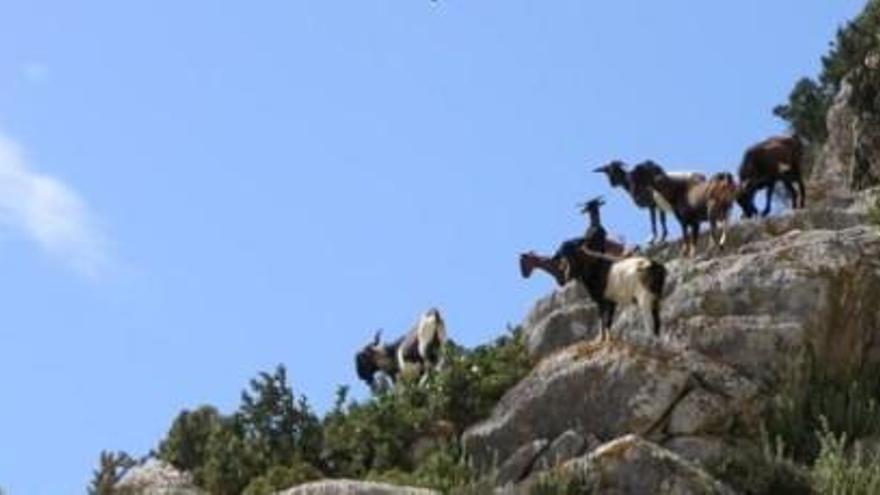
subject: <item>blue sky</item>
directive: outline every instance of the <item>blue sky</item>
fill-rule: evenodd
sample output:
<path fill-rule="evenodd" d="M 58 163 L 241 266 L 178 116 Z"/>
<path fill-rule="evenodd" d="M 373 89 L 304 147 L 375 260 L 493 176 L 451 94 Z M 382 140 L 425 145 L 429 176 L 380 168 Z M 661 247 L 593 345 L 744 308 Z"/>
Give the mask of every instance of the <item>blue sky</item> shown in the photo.
<path fill-rule="evenodd" d="M 100 449 L 123 449 L 138 454 L 153 448 L 179 410 L 208 402 L 229 411 L 249 378 L 280 363 L 287 364 L 296 389 L 324 411 L 339 383 L 356 385 L 351 355 L 381 326 L 390 334 L 405 330 L 427 306 L 443 308 L 453 338 L 470 346 L 486 341 L 521 319 L 535 299 L 552 288 L 549 278 L 519 280 L 515 255 L 526 248 L 547 251 L 584 228 L 573 204 L 591 195 L 606 193 L 606 226 L 632 243 L 647 237 L 646 215 L 634 211 L 626 198 L 587 170 L 614 158 L 656 160 L 671 169 L 734 170 L 745 146 L 784 128 L 770 113 L 800 76 L 812 75 L 836 28 L 860 9 L 864 1 L 805 2 L 801 0 L 718 2 L 574 1 L 310 1 L 257 3 L 61 1 L 30 0 L 4 6 L 0 22 L 0 347 L 0 484 L 11 495 L 83 493 Z"/>

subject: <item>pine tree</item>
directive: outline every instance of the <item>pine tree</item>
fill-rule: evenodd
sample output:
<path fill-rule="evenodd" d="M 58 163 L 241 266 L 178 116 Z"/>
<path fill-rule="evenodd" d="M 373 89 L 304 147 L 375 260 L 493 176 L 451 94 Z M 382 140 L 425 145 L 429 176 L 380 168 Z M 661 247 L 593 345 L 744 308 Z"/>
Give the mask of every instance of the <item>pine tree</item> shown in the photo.
<path fill-rule="evenodd" d="M 88 489 L 88 495 L 115 495 L 115 486 L 128 470 L 136 464 L 135 460 L 125 452 L 117 452 L 101 451 L 99 459 L 99 466 L 94 472 L 92 481 Z"/>

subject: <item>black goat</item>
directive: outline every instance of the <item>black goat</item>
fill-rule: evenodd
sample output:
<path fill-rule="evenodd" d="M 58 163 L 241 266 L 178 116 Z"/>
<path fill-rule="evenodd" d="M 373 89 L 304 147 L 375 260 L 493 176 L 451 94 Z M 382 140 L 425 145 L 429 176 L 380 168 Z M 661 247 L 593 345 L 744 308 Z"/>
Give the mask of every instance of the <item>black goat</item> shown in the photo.
<path fill-rule="evenodd" d="M 632 171 L 627 172 L 625 163 L 616 160 L 597 168 L 593 172 L 604 173 L 608 178 L 611 187 L 621 187 L 628 193 L 638 208 L 648 208 L 650 215 L 652 236 L 649 243 L 653 244 L 657 239 L 657 231 L 656 222 L 658 210 L 662 232 L 660 239 L 661 243 L 667 238 L 666 212 L 672 210 L 667 205 L 657 202 L 657 197 L 653 193 L 651 187 L 654 177 L 658 174 L 665 174 L 665 170 L 653 161 L 646 161 L 633 167 Z M 690 179 L 698 179 L 705 178 L 700 174 L 686 172 L 670 172 L 668 176 Z"/>
<path fill-rule="evenodd" d="M 639 305 L 647 330 L 658 337 L 660 333 L 660 302 L 666 275 L 666 271 L 663 265 L 641 256 L 622 258 L 614 258 L 605 254 L 606 233 L 601 223 L 600 207 L 604 204 L 600 197 L 584 204 L 582 211 L 590 214 L 590 225 L 579 250 L 572 257 L 573 261 L 569 268 L 572 278 L 576 278 L 583 282 L 590 296 L 598 306 L 601 320 L 600 340 L 605 340 L 609 337 L 614 315 L 617 305 L 635 303 Z"/>
<path fill-rule="evenodd" d="M 803 145 L 797 136 L 780 136 L 770 138 L 751 147 L 745 152 L 742 163 L 739 169 L 740 189 L 737 200 L 746 219 L 757 215 L 757 210 L 754 204 L 754 197 L 760 189 L 766 189 L 766 204 L 761 216 L 767 216 L 770 211 L 775 184 L 781 180 L 792 199 L 792 208 L 796 209 L 805 207 L 806 191 L 802 176 Z"/>

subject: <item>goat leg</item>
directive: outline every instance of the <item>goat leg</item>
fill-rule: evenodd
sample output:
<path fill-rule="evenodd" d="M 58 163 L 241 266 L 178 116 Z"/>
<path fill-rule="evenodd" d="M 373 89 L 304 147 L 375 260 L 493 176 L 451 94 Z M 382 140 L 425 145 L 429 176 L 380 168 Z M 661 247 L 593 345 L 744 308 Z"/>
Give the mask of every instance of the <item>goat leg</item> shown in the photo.
<path fill-rule="evenodd" d="M 660 311 L 660 301 L 658 296 L 652 303 L 651 312 L 653 327 L 653 333 L 655 337 L 660 337 L 661 328 Z"/>
<path fill-rule="evenodd" d="M 805 208 L 805 202 L 806 192 L 805 185 L 802 178 L 799 175 L 797 178 L 797 183 L 799 191 L 800 208 Z"/>
<path fill-rule="evenodd" d="M 709 217 L 710 235 L 712 242 L 714 248 L 721 248 L 721 246 L 718 237 L 717 227 L 717 223 L 718 223 L 716 218 L 710 214 Z"/>
<path fill-rule="evenodd" d="M 766 200 L 766 204 L 764 209 L 762 213 L 762 217 L 766 217 L 769 215 L 771 207 L 773 193 L 775 188 L 775 182 L 771 182 L 767 187 Z"/>
<path fill-rule="evenodd" d="M 665 211 L 661 209 L 659 213 L 662 232 L 660 242 L 662 243 L 666 241 L 668 231 L 667 233 L 666 215 Z"/>
<path fill-rule="evenodd" d="M 792 204 L 792 209 L 798 209 L 798 194 L 795 188 L 793 183 L 789 180 L 784 180 L 783 183 L 786 190 L 790 196 Z"/>
<path fill-rule="evenodd" d="M 648 207 L 651 221 L 651 231 L 652 235 L 649 241 L 649 245 L 653 245 L 656 241 L 657 237 L 656 226 L 656 209 L 653 207 Z M 661 213 L 662 216 L 662 210 Z"/>

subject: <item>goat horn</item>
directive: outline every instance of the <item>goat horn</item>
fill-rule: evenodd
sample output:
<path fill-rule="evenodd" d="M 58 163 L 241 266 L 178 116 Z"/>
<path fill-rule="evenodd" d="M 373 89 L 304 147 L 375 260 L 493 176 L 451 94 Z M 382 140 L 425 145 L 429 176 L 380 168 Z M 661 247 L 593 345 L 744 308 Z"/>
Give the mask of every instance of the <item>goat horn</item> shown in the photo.
<path fill-rule="evenodd" d="M 374 339 L 373 345 L 377 345 L 380 343 L 381 339 L 382 329 L 378 329 L 375 334 Z"/>
<path fill-rule="evenodd" d="M 609 168 L 606 164 L 605 166 L 601 166 L 594 169 L 593 172 L 595 173 L 599 173 L 606 172 L 610 169 Z"/>

